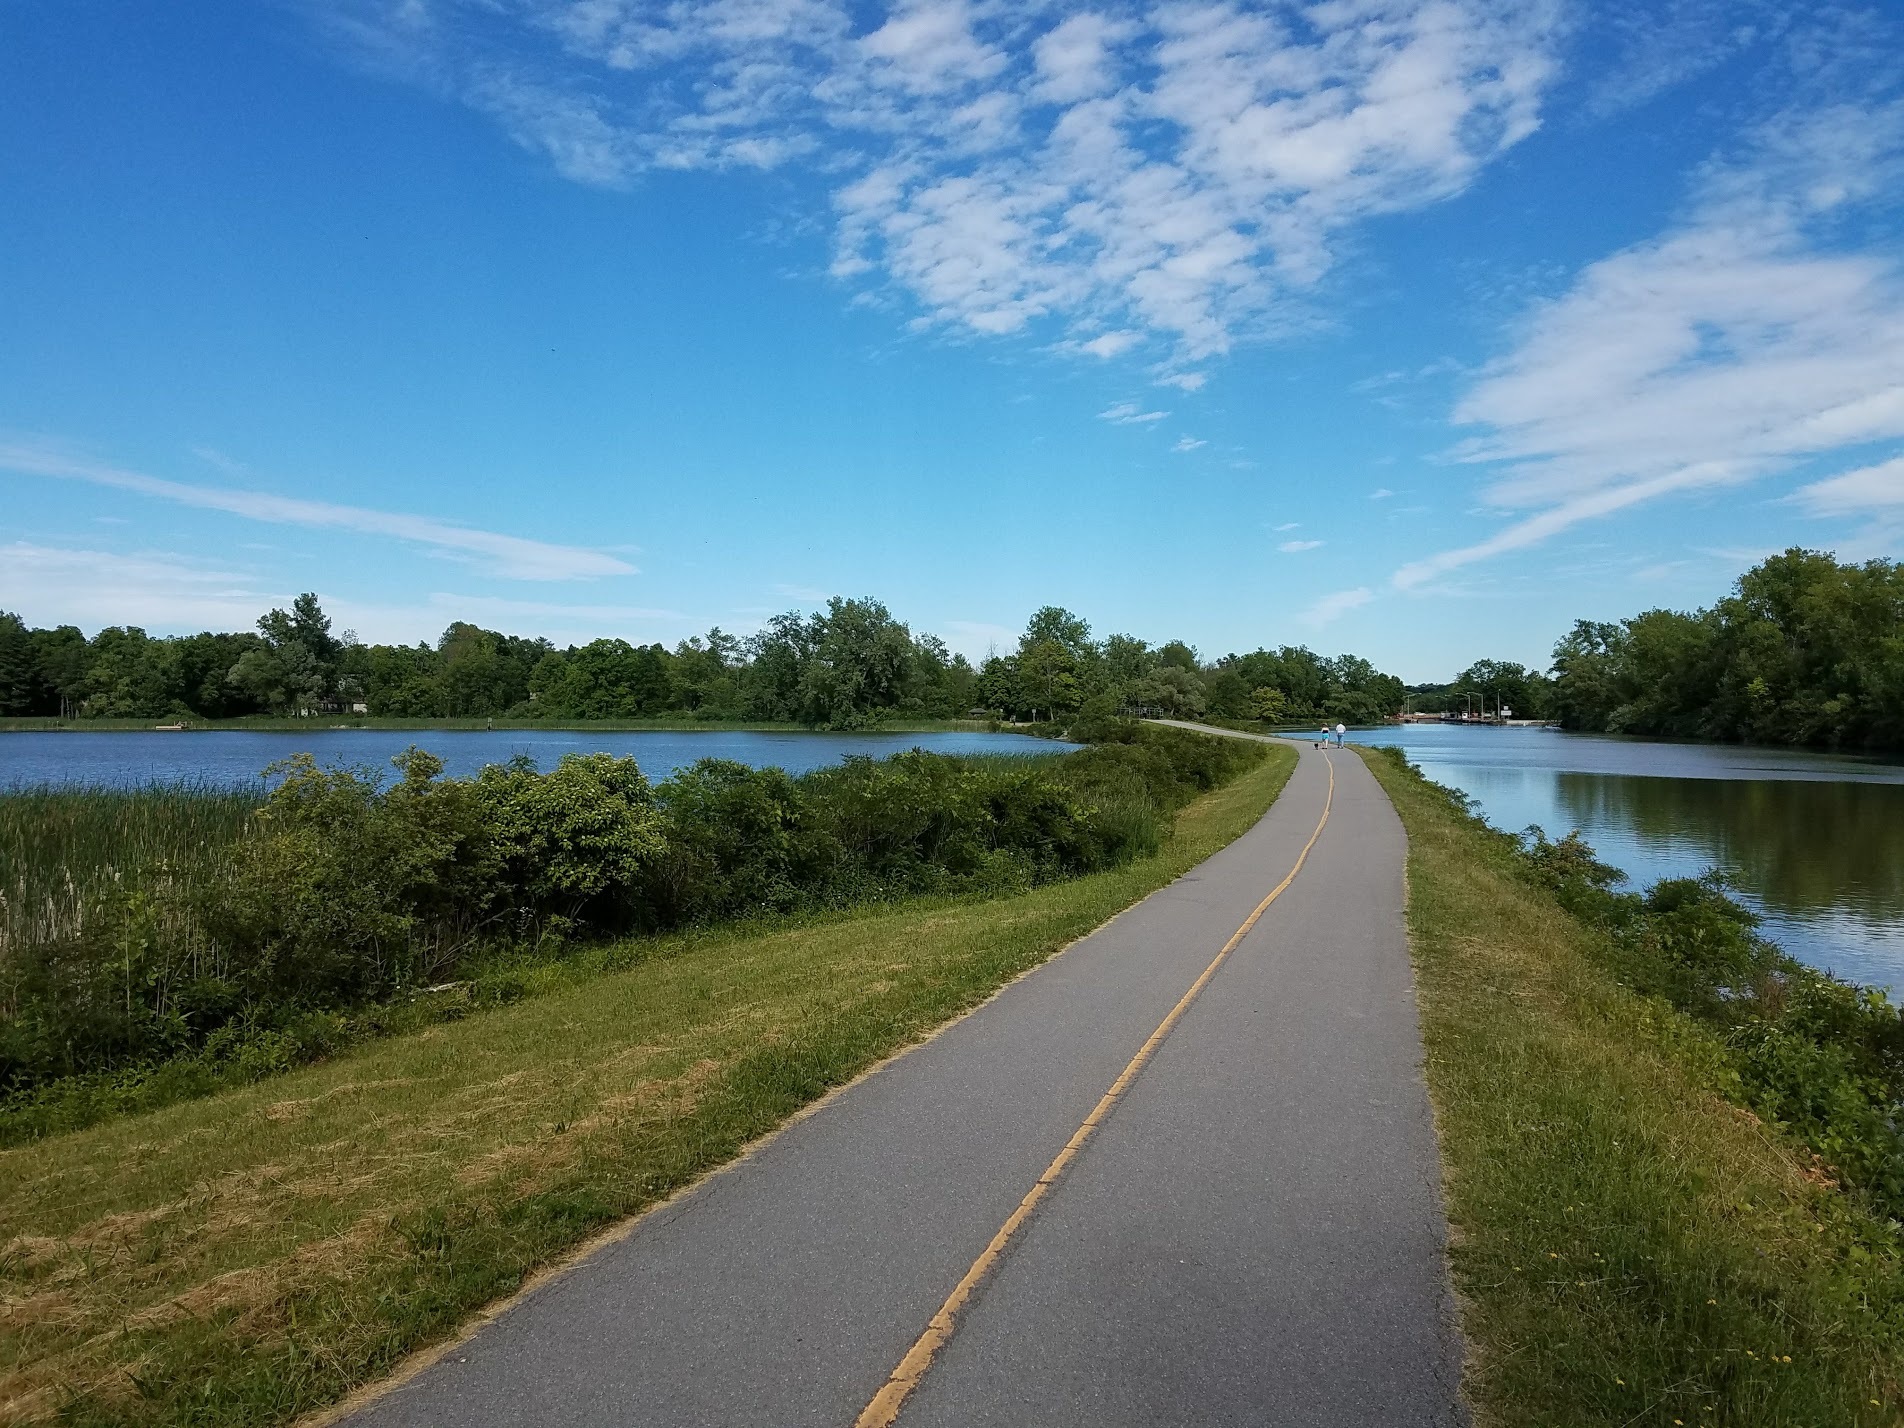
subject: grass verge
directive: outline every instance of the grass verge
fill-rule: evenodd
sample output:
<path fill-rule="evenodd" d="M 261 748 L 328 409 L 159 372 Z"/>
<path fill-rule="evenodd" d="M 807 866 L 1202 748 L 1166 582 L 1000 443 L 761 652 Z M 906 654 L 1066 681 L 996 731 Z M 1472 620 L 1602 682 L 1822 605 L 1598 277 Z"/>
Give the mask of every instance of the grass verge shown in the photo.
<path fill-rule="evenodd" d="M 1592 933 L 1522 875 L 1512 846 L 1399 761 L 1359 749 L 1391 798 L 1409 834 L 1409 927 L 1445 1173 L 1455 1276 L 1470 1353 L 1465 1385 L 1479 1425 L 1775 1425 L 1898 1424 L 1904 1401 L 1904 1275 L 1898 1227 L 1869 1213 L 1791 1138 L 1725 1098 L 1738 1079 L 1723 1041 L 1665 1004 L 1619 985 Z"/>
<path fill-rule="evenodd" d="M 923 900 L 763 930 L 743 928 L 624 944 L 542 970 L 524 1003 L 362 1047 L 332 1062 L 228 1093 L 0 1153 L 0 1422 L 259 1424 L 283 1422 L 377 1376 L 608 1223 L 640 1211 L 718 1165 L 807 1103 L 934 1028 L 1240 835 L 1271 805 L 1295 765 L 1294 751 L 1278 749 L 1266 762 L 1183 808 L 1162 851 L 1118 869 L 996 900 Z"/>

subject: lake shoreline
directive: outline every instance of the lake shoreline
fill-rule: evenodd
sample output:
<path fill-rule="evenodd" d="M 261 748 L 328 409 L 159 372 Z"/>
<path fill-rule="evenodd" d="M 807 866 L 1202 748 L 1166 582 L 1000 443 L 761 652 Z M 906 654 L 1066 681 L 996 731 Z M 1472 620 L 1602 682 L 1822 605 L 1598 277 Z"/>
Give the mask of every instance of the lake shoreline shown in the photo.
<path fill-rule="evenodd" d="M 527 758 L 540 768 L 551 768 L 566 754 L 602 753 L 635 758 L 645 774 L 658 779 L 707 757 L 800 773 L 856 756 L 883 758 L 916 747 L 947 754 L 1052 755 L 1071 746 L 1009 729 L 883 729 L 842 732 L 797 728 L 747 729 L 728 727 L 666 728 L 435 727 L 225 728 L 192 732 L 190 737 L 150 730 L 97 731 L 72 740 L 55 731 L 21 732 L 0 742 L 0 790 L 44 787 L 253 786 L 264 769 L 293 754 L 310 753 L 320 764 L 387 771 L 407 747 L 421 747 L 441 758 L 452 775 L 473 777 L 483 766 Z"/>
<path fill-rule="evenodd" d="M 1451 1230 L 1451 1257 L 1469 1354 L 1463 1384 L 1479 1428 L 1525 1423 L 1891 1423 L 1897 1412 L 1900 1247 L 1896 1222 L 1861 1191 L 1847 1189 L 1741 1076 L 1748 1053 L 1713 1026 L 1636 987 L 1609 935 L 1573 914 L 1531 874 L 1531 861 L 1418 773 L 1377 751 L 1361 751 L 1409 833 L 1408 926 Z"/>
<path fill-rule="evenodd" d="M 178 721 L 108 718 L 68 720 L 46 717 L 0 719 L 0 733 L 105 733 L 310 732 L 353 729 L 395 731 L 539 731 L 839 733 L 793 722 L 671 718 L 594 720 L 563 718 L 544 720 L 484 716 L 424 718 L 325 715 L 307 718 L 250 717 L 221 720 L 193 718 Z M 850 732 L 887 733 L 988 731 L 1012 727 L 987 720 L 961 719 L 884 720 Z"/>
<path fill-rule="evenodd" d="M 1764 918 L 1763 934 L 1802 962 L 1853 983 L 1904 993 L 1904 765 L 1868 756 L 1538 729 L 1469 734 L 1454 725 L 1415 725 L 1351 731 L 1352 745 L 1401 747 L 1431 780 L 1459 790 L 1493 826 L 1512 833 L 1536 826 L 1555 839 L 1575 830 L 1638 889 L 1667 878 L 1698 877 L 1715 868 L 1734 878 L 1733 894 Z"/>

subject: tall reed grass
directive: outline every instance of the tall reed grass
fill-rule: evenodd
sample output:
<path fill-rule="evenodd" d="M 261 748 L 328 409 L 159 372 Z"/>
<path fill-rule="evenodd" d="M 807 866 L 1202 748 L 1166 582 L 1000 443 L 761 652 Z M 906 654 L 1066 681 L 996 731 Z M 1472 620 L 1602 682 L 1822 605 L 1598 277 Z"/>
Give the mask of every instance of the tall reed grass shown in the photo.
<path fill-rule="evenodd" d="M 243 835 L 265 789 L 180 783 L 121 789 L 98 787 L 30 787 L 0 792 L 0 1012 L 12 1015 L 6 973 L 22 949 L 47 943 L 79 941 L 134 893 L 150 893 L 167 886 L 200 885 L 213 874 L 222 848 Z M 167 898 L 166 906 L 183 906 L 186 900 Z"/>

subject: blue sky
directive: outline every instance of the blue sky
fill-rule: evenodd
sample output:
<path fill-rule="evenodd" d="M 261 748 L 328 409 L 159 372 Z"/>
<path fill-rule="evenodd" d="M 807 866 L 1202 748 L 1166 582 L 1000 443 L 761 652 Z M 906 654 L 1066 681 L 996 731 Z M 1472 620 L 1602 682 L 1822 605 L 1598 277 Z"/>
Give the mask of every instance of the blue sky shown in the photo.
<path fill-rule="evenodd" d="M 1796 542 L 1859 557 L 1904 554 L 1904 12 L 1778 3 L 1338 0 L 1312 5 L 833 4 L 831 0 L 313 0 L 309 3 L 7 0 L 0 21 L 0 603 L 35 623 L 233 629 L 307 588 L 366 639 L 432 639 L 452 617 L 564 641 L 750 630 L 777 610 L 863 592 L 975 657 L 1052 602 L 1114 630 L 1221 651 L 1296 642 L 1363 653 L 1410 680 L 1446 677 L 1483 655 L 1540 664 L 1571 620 L 1709 602 L 1760 555 Z"/>

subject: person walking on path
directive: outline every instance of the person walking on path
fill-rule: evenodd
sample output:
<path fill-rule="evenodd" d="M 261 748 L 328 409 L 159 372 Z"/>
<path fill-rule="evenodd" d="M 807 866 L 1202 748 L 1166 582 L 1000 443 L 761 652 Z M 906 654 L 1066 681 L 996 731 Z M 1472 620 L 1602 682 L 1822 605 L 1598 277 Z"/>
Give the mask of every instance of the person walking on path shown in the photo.
<path fill-rule="evenodd" d="M 1328 745 L 1330 737 L 1330 730 L 1325 722 L 1320 728 L 1318 738 L 1314 747 L 1320 748 L 1324 748 Z"/>
<path fill-rule="evenodd" d="M 1339 722 L 1335 727 L 1334 733 L 1335 737 L 1334 741 L 1337 748 L 1342 747 L 1346 730 L 1345 724 Z"/>

